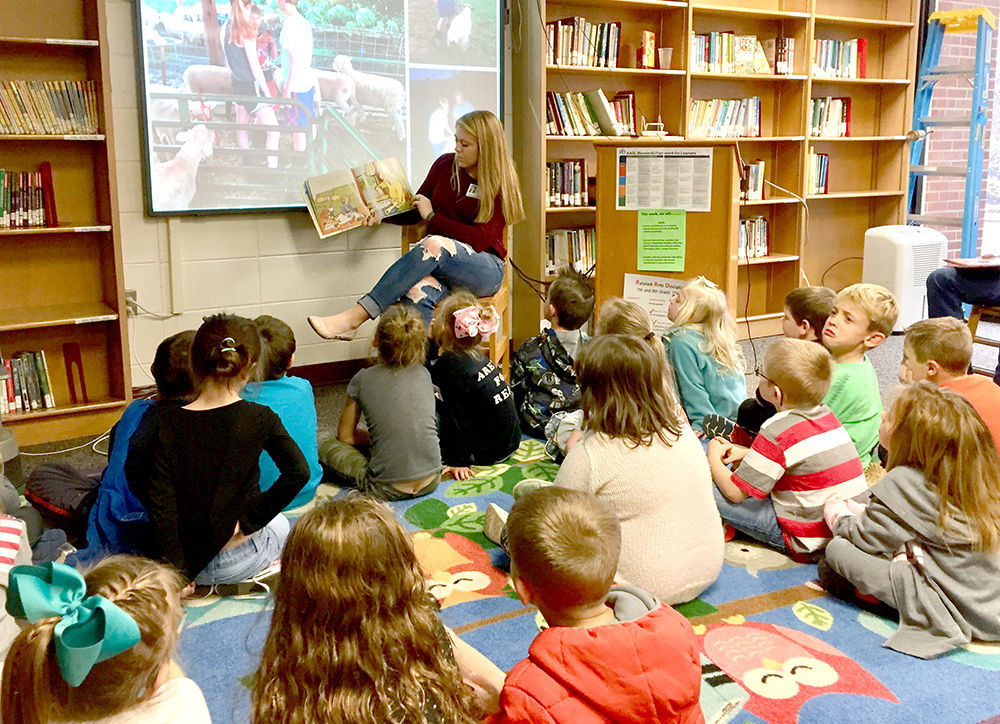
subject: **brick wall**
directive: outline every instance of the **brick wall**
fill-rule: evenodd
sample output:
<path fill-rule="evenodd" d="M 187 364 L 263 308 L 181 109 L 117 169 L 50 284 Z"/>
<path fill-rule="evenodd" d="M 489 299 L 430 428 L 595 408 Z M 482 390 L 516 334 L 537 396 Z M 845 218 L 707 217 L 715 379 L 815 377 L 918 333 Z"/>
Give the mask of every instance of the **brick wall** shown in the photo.
<path fill-rule="evenodd" d="M 925 186 L 923 213 L 931 215 L 962 217 L 964 205 L 964 178 L 934 177 Z M 962 128 L 944 128 L 929 134 L 926 165 L 965 165 L 967 157 L 968 131 Z M 931 115 L 968 114 L 971 107 L 972 87 L 963 77 L 939 82 L 933 96 Z M 992 129 L 993 118 L 997 115 L 993 107 L 994 86 L 997 69 L 996 46 L 997 36 L 994 32 L 989 57 L 993 65 L 987 93 L 988 103 L 988 115 L 983 146 L 985 151 L 983 188 L 980 203 L 980 218 L 982 222 L 987 196 L 987 180 L 991 165 L 995 176 L 1000 177 L 1000 151 L 996 155 L 994 163 L 990 164 L 990 143 L 991 129 L 1000 133 L 1000 128 Z M 939 62 L 941 66 L 973 65 L 975 57 L 976 34 L 946 34 Z M 938 0 L 937 9 L 941 11 L 986 7 L 995 15 L 1000 14 L 1000 0 Z M 948 256 L 956 256 L 960 253 L 961 227 L 946 227 L 941 229 L 948 239 Z M 981 244 L 983 227 L 981 222 L 979 244 Z"/>

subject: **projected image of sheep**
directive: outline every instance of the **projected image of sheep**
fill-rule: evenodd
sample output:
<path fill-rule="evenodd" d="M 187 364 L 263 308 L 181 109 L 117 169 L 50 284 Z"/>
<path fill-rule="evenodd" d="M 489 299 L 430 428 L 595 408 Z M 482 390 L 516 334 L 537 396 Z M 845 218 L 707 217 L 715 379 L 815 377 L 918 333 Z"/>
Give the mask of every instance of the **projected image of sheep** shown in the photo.
<path fill-rule="evenodd" d="M 302 206 L 299 188 L 306 178 L 390 157 L 400 158 L 411 181 L 422 179 L 433 158 L 427 150 L 428 112 L 421 107 L 427 98 L 414 99 L 413 79 L 423 86 L 421 73 L 431 65 L 461 66 L 445 74 L 482 67 L 485 72 L 468 91 L 451 83 L 438 89 L 448 100 L 447 122 L 438 125 L 453 144 L 453 111 L 460 108 L 499 110 L 499 37 L 497 0 L 410 0 L 408 15 L 403 0 L 300 0 L 190 0 L 137 0 L 137 42 L 141 44 L 147 212 L 153 214 L 211 213 L 243 209 L 268 210 Z M 200 125 L 198 145 L 190 132 Z"/>

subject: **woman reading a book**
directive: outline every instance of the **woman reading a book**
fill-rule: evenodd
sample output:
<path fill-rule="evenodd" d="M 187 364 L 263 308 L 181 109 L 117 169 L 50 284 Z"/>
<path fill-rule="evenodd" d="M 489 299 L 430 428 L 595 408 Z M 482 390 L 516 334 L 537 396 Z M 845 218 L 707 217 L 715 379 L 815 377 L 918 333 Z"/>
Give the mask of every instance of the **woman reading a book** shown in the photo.
<path fill-rule="evenodd" d="M 963 304 L 994 306 L 1000 306 L 1000 258 L 988 255 L 974 259 L 946 260 L 946 265 L 931 272 L 926 281 L 928 318 L 951 316 L 965 320 Z M 999 359 L 993 378 L 996 383 L 1000 385 L 1000 361 Z"/>
<path fill-rule="evenodd" d="M 436 305 L 454 287 L 464 287 L 477 296 L 488 296 L 497 292 L 502 284 L 507 251 L 503 242 L 505 225 L 523 220 L 524 215 L 518 179 L 499 119 L 489 111 L 474 111 L 461 117 L 456 124 L 456 151 L 437 158 L 413 200 L 415 210 L 386 220 L 398 224 L 427 223 L 427 235 L 387 270 L 372 290 L 349 309 L 331 316 L 309 316 L 309 325 L 324 339 L 350 340 L 363 323 L 378 316 L 395 301 L 414 303 L 428 325 Z M 374 215 L 368 223 L 372 225 L 379 222 Z"/>

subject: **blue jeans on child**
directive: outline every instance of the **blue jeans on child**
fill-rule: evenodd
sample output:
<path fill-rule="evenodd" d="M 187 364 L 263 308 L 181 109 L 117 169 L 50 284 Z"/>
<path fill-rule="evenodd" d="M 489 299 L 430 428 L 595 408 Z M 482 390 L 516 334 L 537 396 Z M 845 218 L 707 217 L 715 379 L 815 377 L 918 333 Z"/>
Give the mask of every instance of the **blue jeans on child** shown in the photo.
<path fill-rule="evenodd" d="M 430 324 L 436 304 L 455 287 L 464 287 L 477 296 L 490 296 L 498 291 L 503 281 L 505 270 L 503 261 L 491 252 L 477 252 L 463 242 L 435 235 L 425 237 L 408 252 L 390 266 L 373 289 L 358 301 L 373 320 L 389 306 L 400 299 L 415 304 L 426 324 Z"/>
<path fill-rule="evenodd" d="M 198 585 L 225 584 L 235 583 L 246 579 L 261 571 L 274 561 L 280 558 L 284 544 L 290 532 L 290 522 L 280 513 L 264 527 L 251 535 L 247 541 L 235 547 L 218 553 L 196 577 L 194 582 Z"/>
<path fill-rule="evenodd" d="M 946 266 L 932 272 L 926 282 L 928 313 L 929 318 L 949 316 L 964 320 L 963 303 L 993 306 L 1000 306 L 1000 274 L 996 269 L 978 270 L 961 270 Z M 1000 360 L 992 378 L 1000 385 Z"/>
<path fill-rule="evenodd" d="M 720 515 L 724 522 L 754 539 L 765 543 L 782 551 L 787 550 L 770 497 L 761 499 L 749 497 L 739 503 L 730 502 L 713 484 L 713 492 Z"/>

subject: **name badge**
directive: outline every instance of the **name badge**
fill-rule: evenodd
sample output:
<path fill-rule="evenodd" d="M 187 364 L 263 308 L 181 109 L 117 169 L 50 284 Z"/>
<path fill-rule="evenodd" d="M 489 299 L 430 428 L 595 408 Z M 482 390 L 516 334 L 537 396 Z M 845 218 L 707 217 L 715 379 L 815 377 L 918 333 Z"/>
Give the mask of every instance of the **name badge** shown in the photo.
<path fill-rule="evenodd" d="M 478 185 L 473 183 L 468 186 L 466 193 L 466 196 L 476 199 L 480 199 L 480 193 Z"/>

